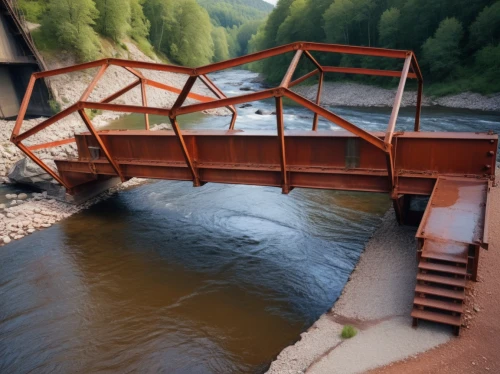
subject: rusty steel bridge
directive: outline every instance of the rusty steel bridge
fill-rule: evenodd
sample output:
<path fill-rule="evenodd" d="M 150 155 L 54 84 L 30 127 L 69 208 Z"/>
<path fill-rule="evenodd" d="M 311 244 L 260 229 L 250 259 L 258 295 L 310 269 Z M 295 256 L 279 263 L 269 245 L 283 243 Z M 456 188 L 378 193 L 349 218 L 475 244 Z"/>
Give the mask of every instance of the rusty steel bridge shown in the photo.
<path fill-rule="evenodd" d="M 467 278 L 476 279 L 480 248 L 488 248 L 488 196 L 495 179 L 498 136 L 490 132 L 475 133 L 425 132 L 420 129 L 423 80 L 414 52 L 364 47 L 298 42 L 226 61 L 196 68 L 110 58 L 56 70 L 33 73 L 10 140 L 73 195 L 117 177 L 124 181 L 134 177 L 192 181 L 197 188 L 208 182 L 217 183 L 244 184 L 280 187 L 285 195 L 295 187 L 389 193 L 393 201 L 399 223 L 412 220 L 410 205 L 414 196 L 431 196 L 419 228 L 417 252 L 420 261 L 413 316 L 415 325 L 422 319 L 453 325 L 457 333 L 460 326 Z M 356 74 L 400 78 L 389 123 L 385 132 L 368 132 L 321 106 L 321 94 L 326 73 Z M 40 79 L 97 67 L 97 74 L 77 102 L 50 118 L 22 133 L 23 121 L 35 83 Z M 208 74 L 287 53 L 294 54 L 288 69 L 278 87 L 228 98 L 209 78 Z M 235 128 L 237 113 L 235 105 L 271 98 L 276 102 L 276 131 L 243 131 Z M 402 70 L 398 71 L 321 65 L 313 54 L 334 53 L 380 57 L 402 61 Z M 232 118 L 226 130 L 180 130 L 177 116 L 223 107 L 231 110 Z M 25 140 L 73 113 L 78 113 L 88 129 L 86 133 L 76 134 L 74 138 L 27 146 Z M 85 109 L 144 114 L 144 130 L 117 130 L 97 131 Z M 89 101 L 90 95 L 109 66 L 118 66 L 137 78 L 134 82 L 99 102 Z M 398 132 L 395 128 L 407 79 L 417 80 L 417 95 L 414 131 Z M 284 97 L 314 113 L 310 131 L 285 131 L 283 104 Z M 67 144 L 75 141 L 78 148 L 78 159 L 56 160 L 57 171 L 51 169 L 35 155 L 38 150 Z M 176 93 L 178 97 L 171 108 L 148 107 L 146 91 L 148 86 Z M 146 78 L 143 70 L 161 71 L 186 75 L 186 82 L 182 89 Z M 317 98 L 312 101 L 294 92 L 291 88 L 316 75 L 319 79 Z M 114 104 L 114 100 L 140 86 L 143 106 Z M 169 117 L 173 131 L 149 131 L 149 114 Z M 316 66 L 314 70 L 301 77 L 294 76 L 301 59 L 306 59 Z M 333 123 L 345 131 L 318 131 L 319 116 Z M 195 81 L 201 81 L 214 95 L 209 97 L 192 91 Z M 184 105 L 187 97 L 198 103 Z"/>

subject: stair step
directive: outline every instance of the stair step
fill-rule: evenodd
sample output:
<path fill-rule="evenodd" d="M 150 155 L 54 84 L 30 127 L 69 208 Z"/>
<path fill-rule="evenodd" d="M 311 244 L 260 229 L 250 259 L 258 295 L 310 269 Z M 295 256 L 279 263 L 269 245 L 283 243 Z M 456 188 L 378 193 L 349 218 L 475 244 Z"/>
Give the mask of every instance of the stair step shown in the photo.
<path fill-rule="evenodd" d="M 464 243 L 446 242 L 437 241 L 433 240 L 426 240 L 423 247 L 422 256 L 425 258 L 457 263 L 463 264 L 467 264 L 468 260 L 468 255 L 469 245 Z"/>
<path fill-rule="evenodd" d="M 414 304 L 417 305 L 427 307 L 444 310 L 446 311 L 459 313 L 463 313 L 463 304 L 433 299 L 420 297 L 414 297 Z"/>
<path fill-rule="evenodd" d="M 426 259 L 430 259 L 443 261 L 462 264 L 466 265 L 468 261 L 468 259 L 469 258 L 458 255 L 454 255 L 450 254 L 433 252 L 429 251 L 423 251 L 422 253 L 422 257 Z"/>
<path fill-rule="evenodd" d="M 454 316 L 446 314 L 435 312 L 426 311 L 426 310 L 413 309 L 411 316 L 415 318 L 435 322 L 454 326 L 461 327 L 461 316 Z"/>
<path fill-rule="evenodd" d="M 440 284 L 457 287 L 465 288 L 466 286 L 466 280 L 463 278 L 454 278 L 446 276 L 433 275 L 433 274 L 418 273 L 417 276 L 417 281 L 431 282 L 433 283 Z"/>
<path fill-rule="evenodd" d="M 465 290 L 456 291 L 458 290 L 451 290 L 444 288 L 425 285 L 417 284 L 415 290 L 416 293 L 420 293 L 437 296 L 455 299 L 460 300 L 465 300 Z"/>
<path fill-rule="evenodd" d="M 418 269 L 435 271 L 447 273 L 459 275 L 463 275 L 463 276 L 467 275 L 467 271 L 465 267 L 462 267 L 447 265 L 432 263 L 421 261 L 418 266 L 420 268 Z"/>

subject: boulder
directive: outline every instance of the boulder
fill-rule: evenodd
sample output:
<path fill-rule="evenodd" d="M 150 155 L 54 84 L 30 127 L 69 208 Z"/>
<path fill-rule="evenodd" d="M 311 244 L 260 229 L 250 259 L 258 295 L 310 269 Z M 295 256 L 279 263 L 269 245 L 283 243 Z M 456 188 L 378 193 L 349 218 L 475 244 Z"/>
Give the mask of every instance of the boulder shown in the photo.
<path fill-rule="evenodd" d="M 27 158 L 23 158 L 14 164 L 10 170 L 8 175 L 9 179 L 17 183 L 26 184 L 34 184 L 45 181 L 50 180 L 51 176 L 42 169 L 35 163 L 31 159 Z M 49 167 L 51 166 L 47 161 L 49 160 L 44 160 Z"/>
<path fill-rule="evenodd" d="M 242 105 L 238 108 L 240 108 L 244 109 L 245 108 L 251 107 L 254 105 L 247 103 Z"/>
<path fill-rule="evenodd" d="M 266 110 L 260 109 L 256 111 L 255 114 L 262 115 L 272 115 L 273 113 L 273 112 Z"/>

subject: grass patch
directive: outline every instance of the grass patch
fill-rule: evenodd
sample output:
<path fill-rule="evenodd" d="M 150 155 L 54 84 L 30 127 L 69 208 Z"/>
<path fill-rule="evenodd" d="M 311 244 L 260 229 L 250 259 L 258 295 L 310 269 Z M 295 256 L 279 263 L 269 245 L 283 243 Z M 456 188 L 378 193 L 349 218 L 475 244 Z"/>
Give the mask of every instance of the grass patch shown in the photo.
<path fill-rule="evenodd" d="M 103 111 L 102 110 L 92 109 L 85 109 L 85 111 L 88 117 L 92 120 L 97 116 L 103 113 Z"/>
<path fill-rule="evenodd" d="M 52 99 L 48 101 L 48 103 L 50 107 L 53 114 L 56 114 L 60 112 L 61 111 L 61 107 L 60 103 L 53 99 Z"/>
<path fill-rule="evenodd" d="M 341 335 L 342 338 L 345 339 L 349 339 L 357 335 L 357 331 L 353 326 L 349 325 L 345 325 L 342 330 Z"/>

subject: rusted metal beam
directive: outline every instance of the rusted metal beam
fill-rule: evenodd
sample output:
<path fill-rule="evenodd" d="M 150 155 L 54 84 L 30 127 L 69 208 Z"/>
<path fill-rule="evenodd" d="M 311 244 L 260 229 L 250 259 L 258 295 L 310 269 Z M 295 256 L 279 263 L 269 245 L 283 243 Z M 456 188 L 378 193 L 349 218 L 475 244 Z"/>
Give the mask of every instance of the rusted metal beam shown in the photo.
<path fill-rule="evenodd" d="M 205 103 L 189 105 L 183 107 L 176 110 L 176 115 L 180 115 L 203 111 L 206 110 L 224 107 L 231 105 L 235 105 L 239 104 L 267 99 L 275 96 L 279 94 L 279 90 L 275 89 L 270 89 L 262 91 L 239 96 L 232 97 L 225 99 L 220 99 L 209 103 Z"/>
<path fill-rule="evenodd" d="M 74 104 L 80 108 L 101 110 L 105 110 L 117 112 L 138 113 L 147 114 L 151 114 L 163 116 L 168 116 L 171 114 L 171 110 L 162 108 L 152 107 L 147 107 L 130 105 L 116 104 L 103 103 L 93 102 L 81 102 Z"/>
<path fill-rule="evenodd" d="M 34 73 L 36 78 L 45 78 L 69 73 L 88 69 L 98 67 L 105 63 L 108 63 L 109 59 L 102 59 L 91 62 L 80 64 L 62 68 L 56 69 L 40 72 Z"/>
<path fill-rule="evenodd" d="M 36 156 L 23 144 L 20 142 L 16 144 L 19 149 L 24 153 L 34 162 L 45 171 L 53 178 L 59 183 L 66 188 L 70 188 L 69 187 L 60 177 L 57 173 L 56 173 Z"/>
<path fill-rule="evenodd" d="M 140 84 L 141 84 L 141 80 L 139 79 L 136 81 L 135 81 L 117 92 L 113 94 L 102 100 L 101 99 L 101 103 L 109 103 L 119 97 L 126 93 Z"/>
<path fill-rule="evenodd" d="M 411 51 L 407 51 L 387 49 L 370 47 L 352 46 L 348 45 L 330 44 L 319 43 L 303 42 L 299 42 L 300 48 L 310 51 L 324 52 L 361 55 L 371 56 L 378 57 L 382 57 L 404 59 L 408 53 L 411 53 Z"/>
<path fill-rule="evenodd" d="M 324 72 L 331 73 L 358 74 L 357 75 L 381 76 L 392 77 L 401 77 L 402 73 L 403 72 L 386 70 L 374 69 L 356 68 L 344 67 L 340 67 L 324 66 Z M 409 73 L 407 78 L 417 79 L 417 75 L 414 73 Z"/>
<path fill-rule="evenodd" d="M 224 99 L 228 97 L 212 82 L 208 76 L 204 75 L 199 77 L 200 79 L 210 91 L 220 99 Z M 234 129 L 237 118 L 237 112 L 236 108 L 232 105 L 225 107 L 233 113 L 231 122 L 229 127 L 230 131 Z"/>
<path fill-rule="evenodd" d="M 108 61 L 110 65 L 122 66 L 123 67 L 143 69 L 149 70 L 162 71 L 182 74 L 193 75 L 194 73 L 194 69 L 180 66 L 164 64 L 155 63 L 139 61 L 127 60 L 111 58 Z"/>
<path fill-rule="evenodd" d="M 292 87 L 297 85 L 321 72 L 317 69 L 299 78 L 292 82 L 291 81 L 287 88 L 292 88 Z"/>
<path fill-rule="evenodd" d="M 324 80 L 324 72 L 321 72 L 320 75 L 320 79 L 319 79 L 317 95 L 316 102 L 317 105 L 320 106 L 322 91 Z M 314 113 L 313 124 L 313 128 L 312 126 L 313 131 L 316 131 L 317 130 L 319 118 L 317 113 Z"/>
<path fill-rule="evenodd" d="M 199 75 L 204 75 L 218 71 L 224 70 L 260 60 L 265 59 L 289 52 L 294 51 L 299 49 L 299 43 L 292 43 L 294 44 L 289 44 L 254 53 L 244 56 L 238 57 L 233 59 L 212 64 L 208 65 L 195 69 L 195 72 Z"/>
<path fill-rule="evenodd" d="M 70 138 L 68 139 L 60 140 L 41 144 L 27 147 L 26 148 L 31 151 L 35 151 L 37 150 L 51 148 L 59 146 L 68 144 L 73 143 L 75 142 L 75 138 Z"/>
<path fill-rule="evenodd" d="M 406 58 L 401 77 L 400 81 L 396 95 L 394 104 L 392 112 L 389 123 L 387 128 L 386 135 L 384 140 L 386 144 L 391 144 L 393 135 L 399 112 L 406 82 L 408 76 L 412 58 L 412 54 L 409 54 Z"/>
<path fill-rule="evenodd" d="M 280 155 L 280 163 L 282 178 L 282 193 L 287 195 L 290 191 L 290 187 L 288 179 L 287 165 L 286 158 L 286 147 L 285 143 L 283 105 L 283 101 L 282 97 L 276 97 L 275 100 L 276 101 L 277 125 L 278 136 Z"/>
<path fill-rule="evenodd" d="M 196 76 L 190 76 L 187 80 L 182 90 L 173 106 L 172 105 L 171 112 L 171 116 L 176 117 L 177 115 L 175 112 L 183 105 L 198 77 Z"/>
<path fill-rule="evenodd" d="M 109 66 L 106 62 L 100 68 L 99 70 L 92 81 L 84 92 L 80 98 L 80 101 L 86 101 L 89 97 L 97 84 L 102 76 L 106 71 Z"/>
<path fill-rule="evenodd" d="M 303 51 L 302 50 L 298 50 L 295 55 L 291 62 L 287 71 L 280 85 L 280 87 L 282 87 L 287 88 L 289 85 L 302 55 Z"/>
<path fill-rule="evenodd" d="M 141 89 L 142 103 L 144 107 L 147 107 L 147 100 L 146 85 L 144 81 L 145 80 L 141 80 Z M 145 120 L 145 129 L 149 131 L 150 129 L 149 114 L 147 113 L 144 114 Z"/>
<path fill-rule="evenodd" d="M 97 142 L 100 148 L 103 152 L 105 156 L 108 161 L 112 166 L 116 173 L 120 178 L 123 183 L 127 180 L 123 175 L 118 164 L 114 160 L 112 156 L 103 142 L 98 133 L 93 126 L 91 121 L 83 109 L 79 109 L 78 112 L 83 121 L 90 132 L 94 138 Z"/>
<path fill-rule="evenodd" d="M 132 74 L 136 77 L 142 80 L 148 79 L 142 74 L 142 73 L 130 67 L 126 67 L 122 66 L 124 69 Z"/>
<path fill-rule="evenodd" d="M 164 90 L 179 94 L 183 91 L 181 89 L 171 86 L 155 81 L 147 79 L 145 81 L 147 85 Z M 209 102 L 214 101 L 214 98 L 190 92 L 187 97 L 202 102 Z"/>
<path fill-rule="evenodd" d="M 27 138 L 39 132 L 60 120 L 75 112 L 78 108 L 78 104 L 74 104 L 59 113 L 37 125 L 23 133 L 15 137 L 12 141 L 15 143 L 22 141 Z"/>
<path fill-rule="evenodd" d="M 416 111 L 415 120 L 414 131 L 418 132 L 419 130 L 420 132 L 420 126 L 421 110 L 422 106 L 423 86 L 423 82 L 419 80 L 418 85 L 417 94 Z"/>
<path fill-rule="evenodd" d="M 360 128 L 346 120 L 306 99 L 290 90 L 286 88 L 284 95 L 290 99 L 323 117 L 328 120 L 336 124 L 346 130 L 362 138 L 387 153 L 388 148 L 384 142 L 380 139 L 372 135 L 368 132 Z"/>
<path fill-rule="evenodd" d="M 36 80 L 37 79 L 35 75 L 32 75 L 28 84 L 26 92 L 22 102 L 20 108 L 14 128 L 11 136 L 11 140 L 13 143 L 19 134 L 29 104 Z"/>
<path fill-rule="evenodd" d="M 314 58 L 310 52 L 306 50 L 304 53 L 308 58 L 317 68 L 320 72 L 323 72 L 323 66 Z"/>
<path fill-rule="evenodd" d="M 198 174 L 198 172 L 189 153 L 183 136 L 176 119 L 174 118 L 170 118 L 171 124 L 179 142 L 184 158 L 193 178 L 193 183 L 194 187 L 200 187 L 201 183 Z"/>

